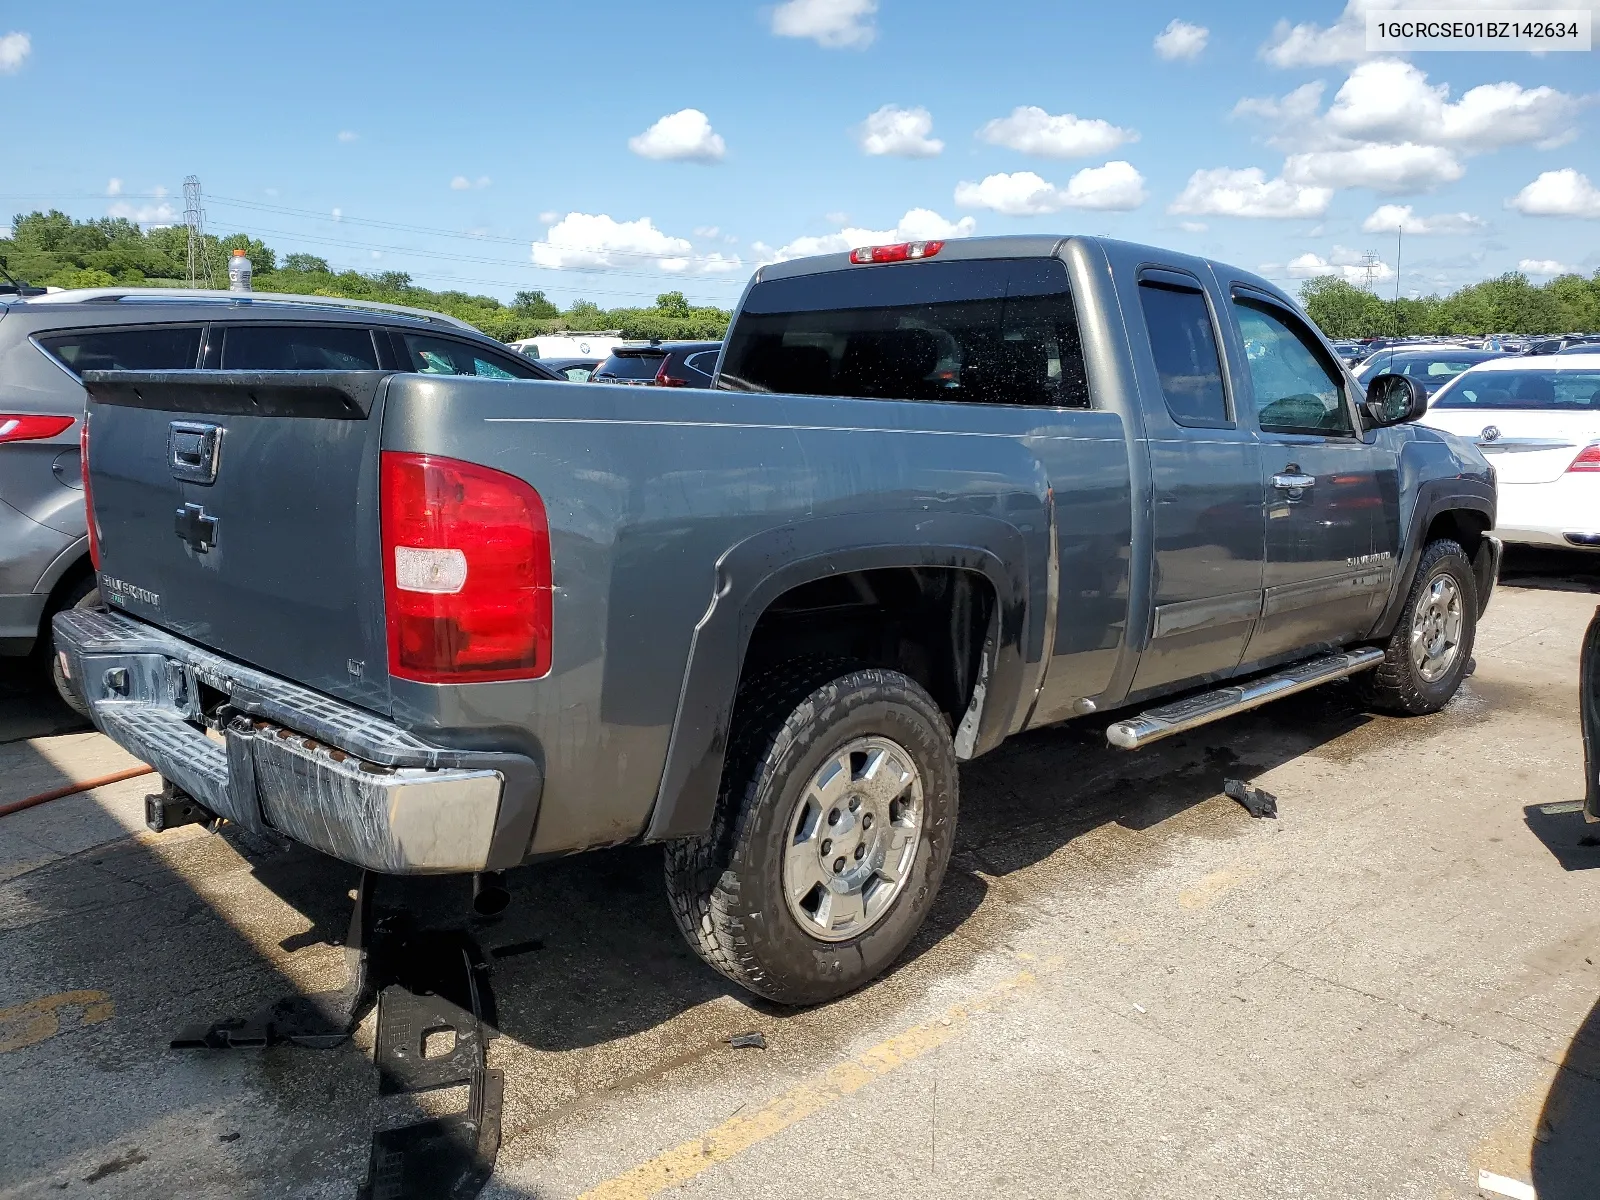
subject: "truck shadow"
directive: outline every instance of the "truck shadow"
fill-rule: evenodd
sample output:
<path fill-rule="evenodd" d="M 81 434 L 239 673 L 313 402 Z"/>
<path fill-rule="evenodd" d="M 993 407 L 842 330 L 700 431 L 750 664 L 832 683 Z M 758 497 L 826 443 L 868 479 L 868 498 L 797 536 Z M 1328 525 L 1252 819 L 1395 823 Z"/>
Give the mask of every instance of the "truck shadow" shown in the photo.
<path fill-rule="evenodd" d="M 659 847 L 627 847 L 543 863 L 509 873 L 512 904 L 501 917 L 469 917 L 465 879 L 385 879 L 379 888 L 380 910 L 403 908 L 427 926 L 467 926 L 491 957 L 500 1032 L 533 1049 L 549 1053 L 582 1050 L 639 1034 L 718 1000 L 735 1002 L 705 1021 L 709 1030 L 738 1016 L 782 1022 L 794 1011 L 753 999 L 710 970 L 690 951 L 676 928 L 665 898 Z M 960 971 L 989 939 L 950 938 L 971 920 L 996 882 L 1040 862 L 1099 829 L 1154 840 L 1143 832 L 1219 797 L 1225 777 L 1248 780 L 1362 727 L 1372 719 L 1354 708 L 1348 687 L 1333 686 L 1238 717 L 1132 755 L 1106 747 L 1101 730 L 1070 725 L 1025 734 L 962 769 L 962 813 L 950 869 L 927 922 L 890 977 L 938 949 L 940 970 Z M 342 940 L 356 871 L 296 847 L 258 861 L 254 876 L 307 918 L 312 928 L 282 945 L 287 950 Z M 1232 837 L 1252 819 L 1230 800 L 1192 826 L 1202 836 Z M 1065 869 L 1087 865 L 1076 858 Z"/>
<path fill-rule="evenodd" d="M 1598 1000 L 1570 1045 L 1545 1102 L 1531 1149 L 1532 1182 L 1539 1200 L 1593 1200 L 1600 1177 L 1600 1002 Z"/>
<path fill-rule="evenodd" d="M 1500 577 L 1501 587 L 1600 593 L 1600 553 L 1531 546 L 1506 546 Z"/>

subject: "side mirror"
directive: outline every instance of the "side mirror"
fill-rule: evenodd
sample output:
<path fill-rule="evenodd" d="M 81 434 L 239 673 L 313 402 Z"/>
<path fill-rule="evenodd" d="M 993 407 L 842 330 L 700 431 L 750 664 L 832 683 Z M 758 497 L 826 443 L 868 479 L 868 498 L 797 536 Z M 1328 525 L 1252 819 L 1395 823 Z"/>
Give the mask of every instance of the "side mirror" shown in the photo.
<path fill-rule="evenodd" d="M 1373 377 L 1367 387 L 1365 406 L 1370 424 L 1376 428 L 1391 426 L 1417 419 L 1427 411 L 1428 393 L 1416 380 L 1400 374 L 1384 373 Z"/>

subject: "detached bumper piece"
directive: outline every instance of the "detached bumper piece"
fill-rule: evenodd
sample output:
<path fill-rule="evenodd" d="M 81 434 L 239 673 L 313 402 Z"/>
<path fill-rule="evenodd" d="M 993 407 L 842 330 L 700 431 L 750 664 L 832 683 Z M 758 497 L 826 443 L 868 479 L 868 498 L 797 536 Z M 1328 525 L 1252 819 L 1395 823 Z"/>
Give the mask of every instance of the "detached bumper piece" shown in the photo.
<path fill-rule="evenodd" d="M 456 750 L 432 745 L 372 714 L 247 667 L 120 614 L 71 610 L 55 618 L 56 639 L 67 671 L 89 703 L 95 725 L 115 742 L 156 768 L 174 787 L 207 811 L 256 832 L 274 832 L 366 869 L 395 874 L 478 872 L 516 866 L 526 850 L 542 779 L 534 761 L 520 755 Z M 201 688 L 223 695 L 220 738 L 201 727 Z"/>

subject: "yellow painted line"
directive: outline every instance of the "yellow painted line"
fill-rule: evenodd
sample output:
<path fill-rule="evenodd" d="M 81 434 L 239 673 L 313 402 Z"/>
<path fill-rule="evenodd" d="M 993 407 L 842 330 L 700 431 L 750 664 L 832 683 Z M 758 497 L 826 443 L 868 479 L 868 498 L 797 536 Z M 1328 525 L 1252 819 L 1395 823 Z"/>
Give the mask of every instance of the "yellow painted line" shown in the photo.
<path fill-rule="evenodd" d="M 815 1114 L 840 1099 L 861 1090 L 876 1079 L 922 1057 L 959 1036 L 971 1015 L 988 1009 L 1036 983 L 1036 973 L 1026 970 L 1006 979 L 971 1001 L 951 1007 L 940 1018 L 911 1028 L 803 1082 L 748 1114 L 736 1115 L 701 1136 L 681 1144 L 587 1191 L 579 1200 L 643 1200 L 680 1185 Z"/>
<path fill-rule="evenodd" d="M 62 1008 L 76 1007 L 82 1009 L 78 1021 L 79 1026 L 102 1022 L 114 1014 L 114 1004 L 106 992 L 80 990 L 61 993 L 26 1002 L 0 1010 L 0 1053 L 7 1053 L 34 1045 L 56 1035 L 60 1030 L 60 1012 Z"/>

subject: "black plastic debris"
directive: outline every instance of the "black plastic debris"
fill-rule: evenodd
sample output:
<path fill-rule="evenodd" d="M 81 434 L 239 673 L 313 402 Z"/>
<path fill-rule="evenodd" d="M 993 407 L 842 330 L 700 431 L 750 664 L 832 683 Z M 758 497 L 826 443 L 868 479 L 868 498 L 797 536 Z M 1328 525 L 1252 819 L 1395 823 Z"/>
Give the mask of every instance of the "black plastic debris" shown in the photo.
<path fill-rule="evenodd" d="M 763 1034 L 757 1031 L 733 1036 L 727 1040 L 731 1048 L 738 1049 L 752 1048 L 765 1050 L 767 1044 Z"/>
<path fill-rule="evenodd" d="M 1253 787 L 1240 780 L 1227 778 L 1224 782 L 1224 794 L 1237 802 L 1254 818 L 1277 818 L 1277 799 L 1275 795 L 1262 789 Z"/>

